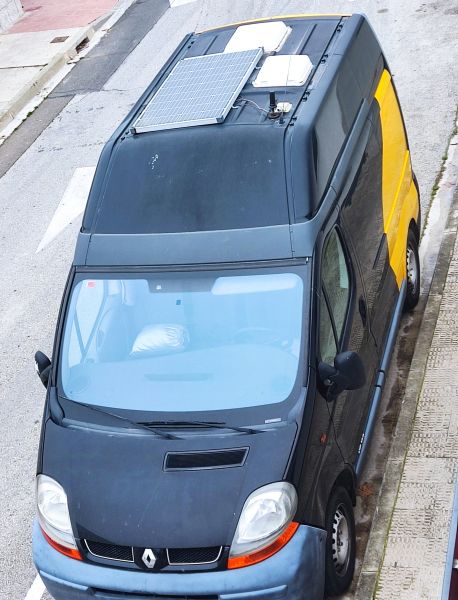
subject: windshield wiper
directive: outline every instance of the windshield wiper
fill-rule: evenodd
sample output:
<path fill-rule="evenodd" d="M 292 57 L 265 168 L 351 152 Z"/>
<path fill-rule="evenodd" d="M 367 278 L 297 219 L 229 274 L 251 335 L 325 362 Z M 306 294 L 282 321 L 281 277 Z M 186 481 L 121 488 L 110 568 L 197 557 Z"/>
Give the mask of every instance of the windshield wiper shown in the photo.
<path fill-rule="evenodd" d="M 138 429 L 143 429 L 152 432 L 165 439 L 176 440 L 182 440 L 183 438 L 173 434 L 165 432 L 160 429 L 154 428 L 154 423 L 142 422 L 137 422 L 127 418 L 103 409 L 87 404 L 80 402 L 77 403 L 88 408 L 96 412 L 113 417 L 126 423 Z"/>
<path fill-rule="evenodd" d="M 149 426 L 160 427 L 193 428 L 191 427 L 200 428 L 207 428 L 226 429 L 243 433 L 255 434 L 263 432 L 265 430 L 246 427 L 230 426 L 223 422 L 188 421 L 148 421 L 139 423 L 142 425 L 149 427 Z"/>

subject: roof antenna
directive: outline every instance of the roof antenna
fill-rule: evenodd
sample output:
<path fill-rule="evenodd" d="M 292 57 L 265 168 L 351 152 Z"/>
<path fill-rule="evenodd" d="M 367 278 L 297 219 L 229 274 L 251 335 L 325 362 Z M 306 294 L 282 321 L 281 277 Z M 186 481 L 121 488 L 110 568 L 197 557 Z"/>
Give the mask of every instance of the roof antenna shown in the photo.
<path fill-rule="evenodd" d="M 286 112 L 290 112 L 291 104 L 288 110 L 287 105 L 290 103 L 284 102 L 280 102 L 277 107 L 277 111 L 279 110 L 281 113 L 279 121 L 280 124 L 283 125 L 285 120 L 284 117 L 285 110 L 286 108 Z M 288 62 L 288 70 L 286 74 L 285 88 L 284 92 L 285 98 L 286 98 L 288 91 L 288 86 L 289 76 L 291 64 L 292 56 L 290 56 Z"/>
<path fill-rule="evenodd" d="M 277 110 L 277 104 L 275 91 L 270 91 L 269 94 L 269 101 L 270 99 L 269 107 L 268 118 L 272 119 L 276 119 L 280 117 L 281 112 Z"/>

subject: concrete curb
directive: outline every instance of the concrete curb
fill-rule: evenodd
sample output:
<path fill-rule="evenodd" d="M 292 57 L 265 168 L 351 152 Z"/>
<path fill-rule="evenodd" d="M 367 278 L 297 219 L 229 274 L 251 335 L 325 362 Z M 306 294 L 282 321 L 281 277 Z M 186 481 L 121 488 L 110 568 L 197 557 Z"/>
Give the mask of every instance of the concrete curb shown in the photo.
<path fill-rule="evenodd" d="M 390 530 L 393 513 L 400 485 L 416 412 L 417 405 L 425 375 L 429 350 L 435 330 L 444 289 L 457 235 L 458 219 L 458 196 L 455 190 L 454 202 L 450 210 L 445 228 L 433 277 L 422 320 L 408 377 L 404 398 L 390 450 L 382 483 L 368 543 L 355 595 L 355 600 L 368 600 L 376 597 L 378 580 L 384 558 L 387 538 Z"/>
<path fill-rule="evenodd" d="M 48 64 L 46 64 L 34 78 L 23 86 L 17 94 L 13 98 L 8 109 L 0 116 L 0 133 L 18 114 L 27 104 L 31 100 L 41 91 L 46 84 L 66 63 L 74 58 L 77 54 L 77 47 L 83 42 L 92 38 L 95 32 L 93 23 L 92 23 L 71 36 L 61 45 L 60 52 L 55 55 Z"/>

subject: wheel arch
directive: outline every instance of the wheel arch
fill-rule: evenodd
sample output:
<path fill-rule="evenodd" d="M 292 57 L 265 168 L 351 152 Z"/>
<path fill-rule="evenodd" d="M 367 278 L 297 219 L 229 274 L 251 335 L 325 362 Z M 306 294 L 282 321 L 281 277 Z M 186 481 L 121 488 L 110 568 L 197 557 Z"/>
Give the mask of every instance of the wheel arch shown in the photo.
<path fill-rule="evenodd" d="M 356 503 L 356 475 L 353 469 L 348 465 L 338 476 L 335 481 L 333 486 L 331 489 L 331 493 L 337 487 L 343 487 L 348 493 L 352 501 L 354 507 Z"/>
<path fill-rule="evenodd" d="M 419 227 L 416 221 L 412 218 L 410 221 L 409 226 L 409 230 L 412 230 L 416 238 L 418 245 L 420 242 L 420 232 Z"/>
<path fill-rule="evenodd" d="M 313 495 L 313 499 L 310 504 L 304 515 L 304 522 L 314 526 L 323 528 L 325 527 L 326 515 L 330 498 L 334 490 L 339 487 L 343 487 L 348 493 L 354 507 L 356 503 L 356 475 L 353 468 L 349 465 L 341 465 L 338 471 L 335 470 L 335 464 L 321 471 L 318 482 Z"/>

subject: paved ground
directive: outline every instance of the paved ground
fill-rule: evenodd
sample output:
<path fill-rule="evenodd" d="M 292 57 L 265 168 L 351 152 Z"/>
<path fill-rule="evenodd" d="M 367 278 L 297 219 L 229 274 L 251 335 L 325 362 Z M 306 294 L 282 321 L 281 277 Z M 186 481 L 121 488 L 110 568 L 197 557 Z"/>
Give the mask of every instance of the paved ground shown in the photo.
<path fill-rule="evenodd" d="M 0 34 L 0 144 L 6 134 L 4 128 L 16 118 L 17 124 L 36 106 L 28 106 L 29 101 L 41 90 L 46 95 L 45 86 L 69 61 L 73 60 L 93 35 L 102 17 L 106 17 L 117 8 L 128 0 L 81 0 L 76 3 L 66 2 L 62 0 L 23 0 L 24 15 L 6 31 Z"/>
<path fill-rule="evenodd" d="M 458 239 L 456 235 L 458 208 L 454 208 L 454 217 L 450 222 L 448 236 L 452 241 L 452 255 L 445 282 L 441 280 L 443 288 L 433 287 L 429 302 L 433 311 L 440 303 L 438 316 L 427 358 L 426 370 L 414 420 L 410 442 L 404 463 L 400 462 L 402 476 L 392 517 L 383 563 L 378 581 L 376 600 L 441 600 L 458 467 L 458 373 L 455 367 L 458 363 Z"/>
<path fill-rule="evenodd" d="M 62 2 L 62 0 L 22 0 L 24 15 L 9 31 L 9 33 L 14 33 L 49 30 L 50 29 L 63 29 L 84 26 L 109 12 L 116 5 L 117 0 L 78 0 L 78 2 Z"/>
<path fill-rule="evenodd" d="M 381 483 L 376 510 L 367 510 L 359 520 L 359 528 L 365 520 L 370 520 L 370 538 L 353 600 L 367 600 L 379 589 L 379 600 L 390 592 L 397 598 L 396 584 L 390 587 L 392 579 L 385 580 L 385 587 L 380 591 L 380 572 L 384 561 L 388 534 L 397 536 L 395 506 L 401 481 L 415 479 L 422 476 L 415 468 L 415 461 L 406 461 L 408 446 L 413 431 L 423 384 L 428 394 L 428 361 L 430 349 L 434 343 L 435 330 L 456 236 L 458 211 L 458 130 L 455 134 L 450 141 L 439 188 L 431 206 L 420 249 L 420 257 L 422 262 L 424 291 L 419 305 L 413 314 L 404 316 L 398 340 L 399 351 L 390 370 L 390 379 L 395 381 L 396 385 L 392 387 L 386 411 L 381 412 L 378 421 L 379 427 L 387 428 L 382 445 L 383 436 L 376 437 L 372 445 L 373 455 L 377 457 L 369 467 L 374 480 Z M 429 536 L 431 544 L 438 533 L 444 542 L 447 537 L 451 514 L 445 510 L 444 504 L 423 496 L 415 495 L 415 502 L 420 505 L 415 535 L 415 526 L 410 521 L 409 535 L 411 540 L 418 535 L 419 541 Z M 405 549 L 403 560 L 417 564 L 418 571 L 411 570 L 402 582 L 395 578 L 400 589 L 407 586 L 413 597 L 419 586 L 418 576 L 429 569 L 430 553 L 416 552 L 415 543 L 408 543 L 408 536 L 404 536 L 403 541 Z M 427 419 L 423 420 L 424 429 L 421 434 L 426 448 L 435 437 L 444 435 L 441 407 L 432 402 Z M 450 486 L 451 482 L 444 478 L 440 497 L 451 502 Z M 443 569 L 435 568 L 436 582 L 443 577 Z M 445 553 L 442 545 L 433 543 L 432 547 L 440 553 Z M 426 500 L 428 505 L 424 515 L 420 504 Z M 385 468 L 379 467 L 380 456 L 384 456 Z M 397 572 L 401 578 L 408 573 L 402 568 Z M 454 405 L 453 394 L 450 400 L 450 407 Z M 420 485 L 415 492 L 423 490 Z M 412 334 L 419 329 L 418 336 Z M 445 341 L 444 352 L 448 348 Z M 448 560 L 448 570 L 452 566 Z M 391 565 L 396 568 L 396 561 Z M 404 360 L 399 360 L 404 354 Z M 438 528 L 438 522 L 443 526 Z"/>
<path fill-rule="evenodd" d="M 54 93 L 0 149 L 0 188 L 1 210 L 0 241 L 0 477 L 2 482 L 0 544 L 0 599 L 5 600 L 23 600 L 35 576 L 30 557 L 30 532 L 34 509 L 33 487 L 36 452 L 44 396 L 43 389 L 33 371 L 33 352 L 39 348 L 50 354 L 55 322 L 63 287 L 72 255 L 78 222 L 74 223 L 39 253 L 34 254 L 76 168 L 94 166 L 104 142 L 184 34 L 191 30 L 253 17 L 304 11 L 304 1 L 223 0 L 195 2 L 168 10 L 150 32 L 146 32 L 145 19 L 151 27 L 166 7 L 165 2 L 145 0 L 132 8 L 113 29 L 106 41 L 80 62 Z M 363 11 L 368 14 L 382 40 L 394 71 L 410 134 L 414 163 L 420 182 L 424 212 L 428 207 L 431 190 L 452 125 L 458 90 L 458 47 L 452 43 L 458 28 L 458 2 L 449 0 L 423 3 L 419 0 L 341 2 L 343 1 L 309 1 L 306 8 L 312 12 Z M 388 443 L 383 431 L 377 449 Z M 373 454 L 368 463 L 377 464 L 378 456 Z M 382 410 L 390 410 L 389 395 Z M 367 505 L 369 509 L 372 496 L 369 489 Z"/>

